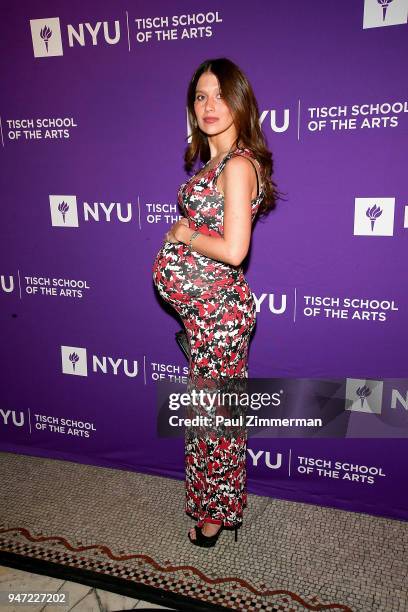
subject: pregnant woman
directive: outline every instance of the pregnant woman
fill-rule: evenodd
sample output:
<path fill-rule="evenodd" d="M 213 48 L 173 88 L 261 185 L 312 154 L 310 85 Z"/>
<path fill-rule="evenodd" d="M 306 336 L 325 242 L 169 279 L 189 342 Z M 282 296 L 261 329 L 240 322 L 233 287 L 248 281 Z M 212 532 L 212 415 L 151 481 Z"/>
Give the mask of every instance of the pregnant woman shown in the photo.
<path fill-rule="evenodd" d="M 225 381 L 248 378 L 248 352 L 250 337 L 256 322 L 256 310 L 253 296 L 244 276 L 241 265 L 249 250 L 252 227 L 256 215 L 265 214 L 275 207 L 278 194 L 272 177 L 273 162 L 260 127 L 258 106 L 252 89 L 246 77 L 237 65 L 225 58 L 204 61 L 196 70 L 188 88 L 187 103 L 192 135 L 185 156 L 186 167 L 189 171 L 199 158 L 205 165 L 185 183 L 180 186 L 178 200 L 183 216 L 166 234 L 164 244 L 154 260 L 153 281 L 161 297 L 176 310 L 184 324 L 190 347 L 188 390 L 221 388 Z M 243 509 L 246 505 L 246 428 L 238 428 L 226 435 L 218 429 L 188 428 L 185 440 L 186 493 L 185 511 L 198 522 L 188 535 L 191 542 L 202 547 L 213 547 L 224 527 L 237 529 L 242 523 Z"/>

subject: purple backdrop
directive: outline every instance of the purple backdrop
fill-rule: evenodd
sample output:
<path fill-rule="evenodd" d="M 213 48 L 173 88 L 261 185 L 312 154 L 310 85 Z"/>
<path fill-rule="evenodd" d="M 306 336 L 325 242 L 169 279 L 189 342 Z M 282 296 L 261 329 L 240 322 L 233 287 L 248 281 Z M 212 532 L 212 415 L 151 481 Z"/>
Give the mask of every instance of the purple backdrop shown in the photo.
<path fill-rule="evenodd" d="M 182 161 L 188 130 L 184 96 L 194 68 L 207 57 L 227 56 L 246 71 L 259 102 L 263 129 L 275 161 L 275 179 L 288 200 L 255 228 L 246 275 L 258 304 L 257 325 L 250 349 L 249 372 L 252 377 L 346 378 L 358 381 L 408 377 L 405 354 L 408 340 L 405 248 L 408 230 L 406 159 L 408 119 L 407 82 L 401 60 L 408 52 L 408 0 L 344 0 L 340 3 L 269 0 L 206 2 L 201 7 L 191 2 L 69 2 L 40 0 L 35 6 L 9 5 L 1 24 L 2 84 L 1 108 L 3 237 L 0 276 L 2 384 L 0 419 L 1 450 L 10 451 L 183 478 L 183 439 L 159 439 L 156 432 L 155 380 L 187 375 L 186 363 L 173 338 L 181 323 L 155 294 L 150 270 L 167 228 L 178 218 L 175 193 L 185 178 Z M 405 439 L 251 439 L 248 449 L 249 492 L 408 519 L 407 494 L 400 477 L 408 467 Z M 371 468 L 372 478 L 361 478 L 364 467 L 351 470 L 359 477 L 350 480 L 346 464 Z M 340 476 L 316 470 L 316 465 L 332 466 L 341 462 Z M 406 387 L 397 406 L 382 410 L 408 410 Z M 374 414 L 363 415 L 369 431 Z M 70 428 L 68 419 L 82 423 Z"/>

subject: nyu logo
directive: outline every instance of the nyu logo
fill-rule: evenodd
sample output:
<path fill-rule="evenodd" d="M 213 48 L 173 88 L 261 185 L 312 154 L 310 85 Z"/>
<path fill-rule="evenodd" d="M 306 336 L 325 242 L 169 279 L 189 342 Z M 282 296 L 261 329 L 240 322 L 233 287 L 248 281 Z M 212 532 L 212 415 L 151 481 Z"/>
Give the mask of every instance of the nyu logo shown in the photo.
<path fill-rule="evenodd" d="M 406 24 L 408 21 L 408 0 L 365 0 L 364 6 L 363 29 L 402 24 Z"/>
<path fill-rule="evenodd" d="M 283 120 L 281 117 L 279 125 L 277 119 L 277 110 L 266 110 L 261 112 L 260 117 L 260 127 L 267 127 L 267 123 L 263 126 L 269 114 L 269 122 L 271 130 L 276 133 L 282 133 L 288 131 L 290 122 L 290 113 L 289 109 L 284 109 L 283 114 Z"/>
<path fill-rule="evenodd" d="M 125 375 L 130 378 L 134 378 L 139 374 L 138 363 L 135 359 L 132 363 L 132 368 L 131 370 L 127 359 L 113 359 L 112 357 L 92 355 L 92 373 L 102 372 L 104 374 L 112 374 L 116 376 L 120 373 Z M 88 376 L 87 348 L 61 346 L 62 370 L 63 373 L 77 376 Z"/>
<path fill-rule="evenodd" d="M 8 426 L 23 427 L 25 424 L 24 414 L 21 410 L 18 414 L 15 410 L 8 410 L 0 409 L 0 421 L 3 425 Z"/>
<path fill-rule="evenodd" d="M 271 462 L 271 455 L 270 451 L 266 451 L 260 450 L 255 452 L 249 448 L 247 450 L 248 454 L 252 460 L 252 465 L 255 467 L 259 467 L 258 461 L 262 458 L 262 462 L 267 467 L 274 470 L 282 468 L 282 453 L 276 453 L 274 457 L 274 463 Z"/>
<path fill-rule="evenodd" d="M 79 227 L 78 214 L 77 197 L 74 195 L 49 195 L 52 226 L 63 227 Z M 127 206 L 123 211 L 121 203 L 117 202 L 112 202 L 108 205 L 102 202 L 94 202 L 92 205 L 87 202 L 83 202 L 83 216 L 85 221 L 93 220 L 97 222 L 102 221 L 112 222 L 113 217 L 121 222 L 130 222 L 132 219 L 132 204 L 127 202 Z"/>
<path fill-rule="evenodd" d="M 5 293 L 11 293 L 15 290 L 14 277 L 10 274 L 7 281 L 5 275 L 0 275 L 0 290 Z"/>
<path fill-rule="evenodd" d="M 277 297 L 273 294 L 267 294 L 265 293 L 261 294 L 259 298 L 253 293 L 254 300 L 256 305 L 256 312 L 260 312 L 262 303 L 266 300 L 265 307 L 267 306 L 269 310 L 272 314 L 278 315 L 285 314 L 287 307 L 287 295 L 281 293 L 279 303 L 277 301 Z"/>
<path fill-rule="evenodd" d="M 64 53 L 63 48 L 60 21 L 58 17 L 52 18 L 30 20 L 30 25 L 33 45 L 34 57 L 47 57 L 60 56 Z M 93 25 L 87 22 L 79 24 L 75 27 L 69 24 L 67 26 L 67 32 L 68 44 L 71 48 L 76 44 L 83 46 L 90 44 L 97 46 L 101 39 L 106 43 L 112 45 L 117 44 L 120 40 L 120 23 L 116 20 L 110 26 L 108 22 L 97 22 Z"/>
<path fill-rule="evenodd" d="M 383 381 L 355 379 L 346 378 L 345 410 L 377 414 L 381 414 L 383 402 Z M 399 389 L 391 388 L 390 408 L 394 410 L 401 406 L 404 410 L 408 411 L 408 391 L 405 391 L 405 398 Z"/>
<path fill-rule="evenodd" d="M 392 236 L 394 228 L 394 218 L 395 198 L 355 198 L 354 235 L 379 236 Z"/>
<path fill-rule="evenodd" d="M 55 18 L 30 20 L 31 33 L 33 45 L 34 57 L 42 57 L 59 56 L 63 55 L 60 22 L 58 17 Z"/>
<path fill-rule="evenodd" d="M 78 219 L 77 200 L 75 195 L 50 195 L 49 197 L 51 214 L 51 222 L 53 226 L 68 227 L 79 227 Z"/>
<path fill-rule="evenodd" d="M 370 381 L 354 379 L 346 379 L 346 403 L 345 410 L 379 414 L 381 414 L 382 405 L 383 385 L 383 381 Z"/>

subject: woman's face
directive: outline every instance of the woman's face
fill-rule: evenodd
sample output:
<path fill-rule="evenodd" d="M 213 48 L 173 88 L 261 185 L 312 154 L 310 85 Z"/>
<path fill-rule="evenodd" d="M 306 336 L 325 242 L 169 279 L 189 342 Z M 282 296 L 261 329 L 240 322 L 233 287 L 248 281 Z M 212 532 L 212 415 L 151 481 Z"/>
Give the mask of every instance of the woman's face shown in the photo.
<path fill-rule="evenodd" d="M 228 107 L 221 94 L 217 77 L 212 72 L 204 72 L 200 77 L 197 83 L 195 95 L 194 108 L 199 128 L 209 136 L 223 132 L 229 128 L 234 124 L 233 117 Z M 206 118 L 215 119 L 212 121 L 206 121 Z"/>

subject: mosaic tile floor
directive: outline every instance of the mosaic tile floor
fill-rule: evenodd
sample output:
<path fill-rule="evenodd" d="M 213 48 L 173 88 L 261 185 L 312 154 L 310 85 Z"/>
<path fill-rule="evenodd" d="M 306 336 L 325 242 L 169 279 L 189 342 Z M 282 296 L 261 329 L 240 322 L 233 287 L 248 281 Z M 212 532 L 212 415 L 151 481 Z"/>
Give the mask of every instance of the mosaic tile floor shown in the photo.
<path fill-rule="evenodd" d="M 1 612 L 34 612 L 58 610 L 62 612 L 67 612 L 68 609 L 76 612 L 87 611 L 97 612 L 118 611 L 135 609 L 140 611 L 148 609 L 153 610 L 173 610 L 164 606 L 132 598 L 68 581 L 58 579 L 0 566 L 0 587 L 3 592 L 15 593 L 19 591 L 30 592 L 42 592 L 67 593 L 69 598 L 69 606 L 31 605 L 28 608 L 20 605 L 0 605 Z"/>
<path fill-rule="evenodd" d="M 204 550 L 191 546 L 186 533 L 193 522 L 183 512 L 184 482 L 138 473 L 0 452 L 0 481 L 2 496 L 0 511 L 0 560 L 3 592 L 11 579 L 8 566 L 44 575 L 41 580 L 47 582 L 47 575 L 57 582 L 59 590 L 72 581 L 74 590 L 68 606 L 20 606 L 15 610 L 98 611 L 116 611 L 150 606 L 146 601 L 177 610 L 252 610 L 296 612 L 306 610 L 331 610 L 359 612 L 408 612 L 407 577 L 408 525 L 404 522 L 328 508 L 250 495 L 242 529 L 235 544 L 233 532 L 223 532 L 215 549 Z"/>

